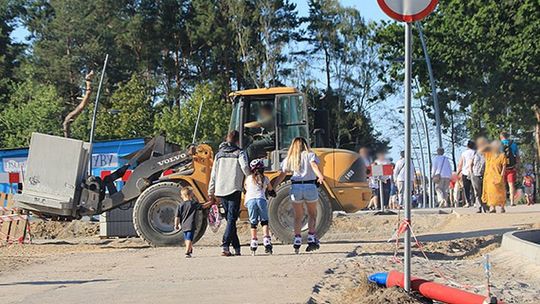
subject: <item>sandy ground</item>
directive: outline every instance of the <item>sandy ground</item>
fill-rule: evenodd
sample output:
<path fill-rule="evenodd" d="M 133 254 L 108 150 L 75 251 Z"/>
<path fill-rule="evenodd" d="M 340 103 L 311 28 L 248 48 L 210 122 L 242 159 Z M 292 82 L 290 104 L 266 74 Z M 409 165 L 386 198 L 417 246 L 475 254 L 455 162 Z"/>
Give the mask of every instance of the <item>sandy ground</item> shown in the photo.
<path fill-rule="evenodd" d="M 208 231 L 196 248 L 194 259 L 184 259 L 180 248 L 150 248 L 137 239 L 101 240 L 96 237 L 83 237 L 94 233 L 92 225 L 87 223 L 64 224 L 44 231 L 33 245 L 0 247 L 0 303 L 73 303 L 89 301 L 100 303 L 213 303 L 217 301 L 231 303 L 423 303 L 395 289 L 376 289 L 366 283 L 366 275 L 375 272 L 401 269 L 400 265 L 392 262 L 396 243 L 386 243 L 397 224 L 398 216 L 377 216 L 369 214 L 336 216 L 333 226 L 325 238 L 320 251 L 314 253 L 293 255 L 291 246 L 277 245 L 273 256 L 263 255 L 226 258 L 218 257 L 220 235 Z M 413 220 L 414 230 L 425 245 L 425 250 L 431 262 L 425 261 L 416 247 L 413 262 L 413 275 L 444 283 L 448 280 L 473 287 L 472 292 L 485 293 L 482 254 L 489 253 L 493 264 L 493 282 L 495 294 L 509 303 L 540 303 L 540 267 L 498 248 L 500 237 L 506 231 L 540 226 L 540 206 L 511 208 L 507 214 L 474 214 L 472 209 L 460 209 L 451 214 L 435 214 L 415 213 Z M 248 243 L 247 225 L 242 225 L 242 242 Z"/>

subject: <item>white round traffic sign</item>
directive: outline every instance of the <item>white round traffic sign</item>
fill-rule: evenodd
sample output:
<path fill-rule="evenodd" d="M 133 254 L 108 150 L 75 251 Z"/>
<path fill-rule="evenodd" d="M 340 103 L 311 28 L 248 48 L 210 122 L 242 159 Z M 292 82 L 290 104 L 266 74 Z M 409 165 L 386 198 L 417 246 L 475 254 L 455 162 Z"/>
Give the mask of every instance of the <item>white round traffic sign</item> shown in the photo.
<path fill-rule="evenodd" d="M 398 21 L 407 22 L 411 22 L 418 21 L 424 18 L 432 12 L 438 4 L 438 0 L 377 0 L 379 5 L 384 12 L 390 17 Z"/>

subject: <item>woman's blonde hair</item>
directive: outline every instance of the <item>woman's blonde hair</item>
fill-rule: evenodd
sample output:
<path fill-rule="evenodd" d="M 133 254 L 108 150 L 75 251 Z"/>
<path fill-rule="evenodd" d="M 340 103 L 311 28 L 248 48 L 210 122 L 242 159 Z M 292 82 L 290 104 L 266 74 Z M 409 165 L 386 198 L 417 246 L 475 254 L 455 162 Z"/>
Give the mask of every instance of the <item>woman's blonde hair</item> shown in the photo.
<path fill-rule="evenodd" d="M 287 155 L 286 170 L 292 172 L 297 172 L 301 171 L 302 159 L 302 152 L 306 152 L 310 151 L 309 145 L 306 140 L 302 137 L 297 137 L 293 139 L 293 140 L 289 148 Z"/>

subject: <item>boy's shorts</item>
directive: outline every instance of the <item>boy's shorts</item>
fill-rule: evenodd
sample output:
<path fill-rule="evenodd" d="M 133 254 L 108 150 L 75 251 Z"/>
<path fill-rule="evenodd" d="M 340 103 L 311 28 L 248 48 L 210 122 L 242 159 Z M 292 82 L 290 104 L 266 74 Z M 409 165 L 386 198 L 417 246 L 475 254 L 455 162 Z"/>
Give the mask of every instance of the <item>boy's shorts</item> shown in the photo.
<path fill-rule="evenodd" d="M 194 241 L 193 240 L 194 231 L 185 231 L 183 232 L 184 236 L 184 240 L 190 241 Z"/>
<path fill-rule="evenodd" d="M 515 168 L 510 168 L 512 169 L 506 169 L 505 173 L 504 174 L 504 180 L 508 183 L 514 183 L 516 182 L 516 178 L 517 172 Z"/>
<path fill-rule="evenodd" d="M 293 203 L 301 203 L 308 202 L 306 203 L 314 202 L 318 201 L 318 190 L 316 184 L 292 184 L 290 192 L 290 197 Z"/>
<path fill-rule="evenodd" d="M 246 206 L 248 210 L 249 220 L 251 225 L 256 225 L 261 221 L 266 221 L 266 223 L 269 219 L 268 214 L 268 203 L 266 199 L 258 198 L 256 199 L 251 199 L 246 202 Z"/>

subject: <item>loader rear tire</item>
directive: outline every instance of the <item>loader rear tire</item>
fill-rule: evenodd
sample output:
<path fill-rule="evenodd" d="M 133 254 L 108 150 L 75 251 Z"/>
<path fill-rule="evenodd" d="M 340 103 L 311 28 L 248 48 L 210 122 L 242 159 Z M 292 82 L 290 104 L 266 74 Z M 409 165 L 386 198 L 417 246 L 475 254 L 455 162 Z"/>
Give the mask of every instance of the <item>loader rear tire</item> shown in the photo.
<path fill-rule="evenodd" d="M 140 237 L 150 245 L 155 247 L 170 246 L 183 246 L 184 240 L 182 231 L 174 231 L 174 218 L 176 214 L 177 207 L 181 204 L 180 191 L 183 185 L 173 182 L 162 182 L 149 187 L 140 195 L 135 204 L 133 212 L 133 221 L 135 229 Z M 204 234 L 207 226 L 207 221 L 205 213 L 199 209 L 196 216 L 196 229 L 193 242 L 197 242 Z"/>
<path fill-rule="evenodd" d="M 294 212 L 289 194 L 291 186 L 290 181 L 279 186 L 276 191 L 276 197 L 271 199 L 269 203 L 269 224 L 271 232 L 284 244 L 292 244 L 294 233 Z M 325 190 L 321 187 L 319 190 L 319 196 L 316 225 L 317 237 L 320 238 L 328 231 L 331 225 L 333 213 L 332 205 L 329 197 Z M 304 240 L 307 238 L 307 215 L 305 211 L 304 225 L 302 229 L 302 236 Z"/>

